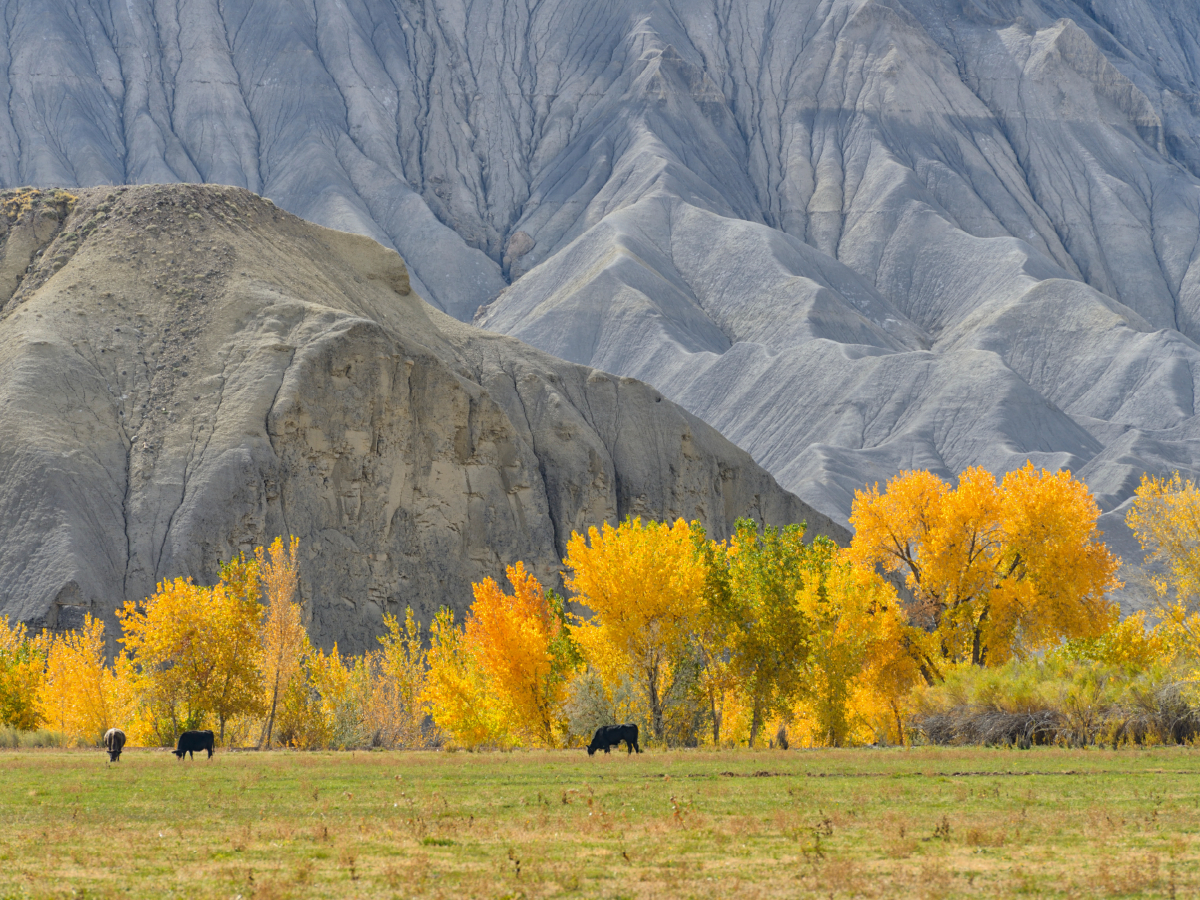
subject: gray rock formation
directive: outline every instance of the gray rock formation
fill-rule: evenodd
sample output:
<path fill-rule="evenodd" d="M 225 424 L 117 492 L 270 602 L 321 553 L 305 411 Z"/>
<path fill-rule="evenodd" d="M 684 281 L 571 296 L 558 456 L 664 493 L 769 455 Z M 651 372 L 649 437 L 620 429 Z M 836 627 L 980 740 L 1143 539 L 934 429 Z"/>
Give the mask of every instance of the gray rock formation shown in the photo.
<path fill-rule="evenodd" d="M 410 262 L 417 290 L 449 314 L 507 333 L 566 359 L 646 380 L 736 441 L 801 497 L 844 522 L 856 487 L 913 466 L 951 476 L 972 463 L 1003 471 L 1026 461 L 1075 469 L 1100 496 L 1111 541 L 1124 555 L 1136 554 L 1120 518 L 1143 471 L 1200 473 L 1200 431 L 1193 390 L 1200 351 L 1200 5 L 1193 0 L 756 0 L 702 4 L 680 0 L 351 0 L 234 0 L 180 4 L 159 0 L 10 0 L 2 22 L 0 184 L 74 184 L 205 179 L 247 186 L 306 218 L 388 242 Z"/>
<path fill-rule="evenodd" d="M 813 530 L 845 541 L 846 532 L 781 489 L 748 455 L 645 384 L 554 359 L 513 339 L 480 331 L 432 309 L 412 293 L 401 257 L 366 238 L 310 225 L 241 189 L 176 186 L 86 190 L 73 205 L 64 195 L 0 194 L 0 612 L 58 629 L 76 626 L 88 610 L 114 624 L 113 609 L 148 595 L 160 579 L 189 575 L 211 584 L 223 559 L 284 533 L 301 537 L 303 591 L 315 640 L 358 652 L 370 643 L 384 613 L 411 607 L 425 620 L 443 603 L 462 609 L 471 601 L 470 585 L 520 559 L 554 585 L 571 531 L 632 515 L 697 519 L 723 537 L 742 514 L 777 524 L 807 519 Z"/>

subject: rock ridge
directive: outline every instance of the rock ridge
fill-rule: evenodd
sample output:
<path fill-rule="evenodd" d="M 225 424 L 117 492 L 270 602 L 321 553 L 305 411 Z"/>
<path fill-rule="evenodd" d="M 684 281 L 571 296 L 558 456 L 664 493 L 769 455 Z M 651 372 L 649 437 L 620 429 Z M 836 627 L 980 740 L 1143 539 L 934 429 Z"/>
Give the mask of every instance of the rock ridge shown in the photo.
<path fill-rule="evenodd" d="M 368 238 L 311 225 L 238 187 L 144 186 L 86 189 L 70 195 L 9 192 L 0 196 L 0 277 L 19 269 L 20 283 L 0 301 L 0 612 L 53 630 L 77 626 L 88 611 L 115 627 L 114 609 L 143 598 L 164 578 L 187 576 L 211 584 L 221 561 L 283 533 L 300 536 L 302 593 L 312 635 L 320 645 L 361 652 L 381 630 L 381 617 L 411 607 L 424 621 L 443 603 L 461 611 L 471 601 L 470 585 L 520 559 L 555 586 L 570 531 L 629 516 L 698 519 L 720 537 L 744 514 L 778 525 L 806 519 L 815 532 L 846 540 L 846 531 L 780 488 L 749 456 L 646 384 L 556 359 L 510 338 L 479 331 L 428 306 L 411 290 L 402 258 Z"/>

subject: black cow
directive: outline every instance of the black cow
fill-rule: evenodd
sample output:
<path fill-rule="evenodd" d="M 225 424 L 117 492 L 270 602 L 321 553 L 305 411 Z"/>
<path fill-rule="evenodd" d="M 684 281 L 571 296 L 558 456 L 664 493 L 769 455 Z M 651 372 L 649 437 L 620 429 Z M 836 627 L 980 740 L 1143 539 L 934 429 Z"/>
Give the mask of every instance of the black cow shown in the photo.
<path fill-rule="evenodd" d="M 192 754 L 192 759 L 196 751 L 207 751 L 209 759 L 213 756 L 214 744 L 214 734 L 210 729 L 201 731 L 187 731 L 181 734 L 178 743 L 177 749 L 173 751 L 178 759 L 182 760 L 186 754 Z"/>
<path fill-rule="evenodd" d="M 117 728 L 111 728 L 104 734 L 103 741 L 104 748 L 109 752 L 110 762 L 118 762 L 123 748 L 126 742 L 126 736 L 124 732 Z"/>
<path fill-rule="evenodd" d="M 596 732 L 587 750 L 589 756 L 593 755 L 597 750 L 603 750 L 607 755 L 612 747 L 618 746 L 623 740 L 626 744 L 628 753 L 641 752 L 638 743 L 638 726 L 634 724 L 624 724 L 620 725 L 601 726 Z"/>

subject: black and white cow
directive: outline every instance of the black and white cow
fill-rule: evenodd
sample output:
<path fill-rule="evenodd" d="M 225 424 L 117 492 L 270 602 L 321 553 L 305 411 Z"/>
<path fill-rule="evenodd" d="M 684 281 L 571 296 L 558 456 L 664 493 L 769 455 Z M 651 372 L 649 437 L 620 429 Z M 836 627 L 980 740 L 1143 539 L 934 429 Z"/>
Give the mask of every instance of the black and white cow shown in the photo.
<path fill-rule="evenodd" d="M 126 735 L 121 729 L 115 728 L 111 728 L 104 734 L 103 741 L 103 746 L 109 752 L 110 762 L 119 762 L 120 757 L 123 747 L 126 742 Z"/>

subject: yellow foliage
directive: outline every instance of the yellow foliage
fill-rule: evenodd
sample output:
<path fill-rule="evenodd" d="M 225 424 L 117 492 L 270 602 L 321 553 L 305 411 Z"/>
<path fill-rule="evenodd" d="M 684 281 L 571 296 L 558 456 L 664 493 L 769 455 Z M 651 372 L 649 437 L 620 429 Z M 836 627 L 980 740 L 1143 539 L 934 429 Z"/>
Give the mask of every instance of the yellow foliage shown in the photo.
<path fill-rule="evenodd" d="M 822 571 L 837 548 L 829 539 L 819 538 L 810 545 L 804 545 L 805 526 L 795 525 L 780 529 L 769 527 L 760 530 L 753 520 L 739 519 L 727 551 L 729 589 L 723 597 L 718 594 L 716 615 L 725 620 L 731 672 L 745 696 L 750 710 L 749 745 L 756 745 L 764 723 L 788 711 L 804 688 L 804 666 L 812 643 L 813 625 L 797 602 L 798 592 L 821 581 Z"/>
<path fill-rule="evenodd" d="M 915 652 L 927 678 L 939 678 L 944 664 L 967 660 L 977 665 L 1002 663 L 1013 656 L 1050 647 L 1063 638 L 1094 637 L 1103 633 L 1116 621 L 1117 609 L 1104 595 L 1119 585 L 1115 575 L 1119 562 L 1100 541 L 1096 526 L 1099 510 L 1085 486 L 1066 472 L 1039 472 L 1030 465 L 1007 474 L 1000 485 L 983 469 L 967 469 L 953 491 L 928 472 L 906 472 L 891 481 L 883 495 L 877 487 L 856 493 L 851 522 L 856 531 L 851 547 L 851 558 L 858 566 L 903 572 L 916 600 L 912 617 L 936 637 L 937 653 Z"/>
<path fill-rule="evenodd" d="M 26 731 L 36 729 L 42 720 L 38 701 L 42 691 L 46 658 L 45 642 L 29 636 L 25 625 L 19 622 L 11 625 L 8 616 L 0 616 L 0 724 Z"/>
<path fill-rule="evenodd" d="M 295 678 L 309 646 L 308 637 L 303 625 L 301 608 L 295 599 L 299 583 L 298 538 L 292 537 L 285 548 L 281 537 L 277 537 L 267 551 L 260 547 L 256 551 L 257 573 L 265 589 L 268 607 L 261 635 L 262 670 L 262 700 L 267 716 L 261 743 L 269 749 L 280 694 Z"/>
<path fill-rule="evenodd" d="M 1143 672 L 1160 665 L 1170 665 L 1186 645 L 1186 638 L 1175 628 L 1175 622 L 1169 614 L 1163 621 L 1151 628 L 1147 626 L 1147 615 L 1143 610 L 1125 618 L 1104 634 L 1094 639 L 1069 641 L 1055 653 L 1070 659 L 1096 662 L 1106 666 L 1120 667 L 1133 672 Z"/>
<path fill-rule="evenodd" d="M 114 671 L 105 664 L 104 623 L 88 614 L 81 630 L 54 637 L 50 642 L 45 677 L 40 694 L 41 715 L 50 727 L 61 732 L 72 743 L 97 747 L 108 729 L 121 723 L 123 708 Z"/>
<path fill-rule="evenodd" d="M 423 699 L 429 706 L 436 724 L 458 744 L 467 748 L 483 746 L 511 746 L 513 737 L 505 726 L 505 719 L 489 690 L 485 674 L 466 644 L 464 631 L 454 624 L 452 613 L 443 607 L 430 626 L 431 645 L 427 656 L 429 665 Z"/>
<path fill-rule="evenodd" d="M 368 659 L 364 657 L 342 658 L 335 643 L 329 654 L 315 648 L 307 658 L 306 667 L 309 683 L 316 695 L 313 718 L 306 741 L 306 745 L 344 749 L 372 744 L 366 713 L 371 698 L 372 688 Z"/>
<path fill-rule="evenodd" d="M 1134 531 L 1147 554 L 1146 561 L 1162 608 L 1164 629 L 1172 635 L 1172 641 L 1195 661 L 1200 661 L 1200 491 L 1191 479 L 1184 480 L 1177 471 L 1170 479 L 1144 476 L 1126 519 L 1128 526 Z"/>
<path fill-rule="evenodd" d="M 578 620 L 570 632 L 586 661 L 599 673 L 609 687 L 627 676 L 640 692 L 656 740 L 663 741 L 665 727 L 664 702 L 671 694 L 680 663 L 690 655 L 689 636 L 702 604 L 706 574 L 696 550 L 690 526 L 680 518 L 672 525 L 629 518 L 616 529 L 605 523 L 602 530 L 589 529 L 587 539 L 573 532 L 564 564 L 571 570 L 566 580 L 576 599 L 592 611 L 590 620 Z"/>
<path fill-rule="evenodd" d="M 570 669 L 569 651 L 566 646 L 562 610 L 553 608 L 537 579 L 519 562 L 506 572 L 515 593 L 507 596 L 491 578 L 473 586 L 474 600 L 466 624 L 464 642 L 466 651 L 478 667 L 504 721 L 503 728 L 523 743 L 546 747 L 559 746 L 565 729 L 561 711 Z"/>
<path fill-rule="evenodd" d="M 134 692 L 146 708 L 157 742 L 168 743 L 183 730 L 200 727 L 209 715 L 216 717 L 223 739 L 225 722 L 232 716 L 261 709 L 258 632 L 262 611 L 257 599 L 255 562 L 238 559 L 224 569 L 226 580 L 211 588 L 197 586 L 184 579 L 160 583 L 157 592 L 140 606 L 129 601 L 117 614 L 124 631 L 122 642 L 133 663 Z"/>
<path fill-rule="evenodd" d="M 903 740 L 902 700 L 919 676 L 918 668 L 906 648 L 910 630 L 894 589 L 880 577 L 843 559 L 834 559 L 817 578 L 810 578 L 797 593 L 797 607 L 814 630 L 804 669 L 804 691 L 798 717 L 810 745 L 835 746 L 881 740 L 896 742 Z"/>
<path fill-rule="evenodd" d="M 426 656 L 412 609 L 408 608 L 403 626 L 391 614 L 383 616 L 387 634 L 378 639 L 383 648 L 377 655 L 378 675 L 373 689 L 368 716 L 379 734 L 380 742 L 386 746 L 415 749 L 427 746 L 429 742 L 423 726 L 427 708 L 422 699 L 426 683 Z"/>

